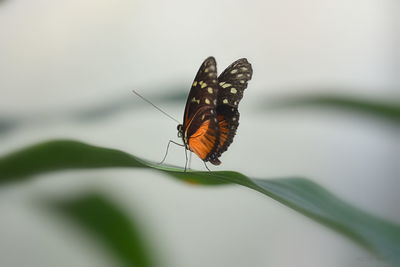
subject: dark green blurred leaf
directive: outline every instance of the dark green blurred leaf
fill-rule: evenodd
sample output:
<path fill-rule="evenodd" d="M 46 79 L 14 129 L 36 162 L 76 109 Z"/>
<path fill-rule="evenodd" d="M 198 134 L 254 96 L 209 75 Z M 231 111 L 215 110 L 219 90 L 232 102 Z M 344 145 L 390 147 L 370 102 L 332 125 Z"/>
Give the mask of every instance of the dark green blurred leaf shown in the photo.
<path fill-rule="evenodd" d="M 391 123 L 400 124 L 400 102 L 399 100 L 391 102 L 387 101 L 380 101 L 363 99 L 352 97 L 329 95 L 320 96 L 317 95 L 313 96 L 307 96 L 291 97 L 280 99 L 276 99 L 268 102 L 262 107 L 269 108 L 305 108 L 309 107 L 328 108 L 335 110 L 345 111 L 373 117 L 391 122 Z"/>
<path fill-rule="evenodd" d="M 72 221 L 79 227 L 87 233 L 110 252 L 111 256 L 115 259 L 120 262 L 120 266 L 133 267 L 149 267 L 154 266 L 154 255 L 150 253 L 149 247 L 142 236 L 142 232 L 134 220 L 132 220 L 116 205 L 112 201 L 97 193 L 91 193 L 72 200 L 66 201 L 47 201 L 47 205 L 68 219 Z"/>
<path fill-rule="evenodd" d="M 0 117 L 0 136 L 3 135 L 5 135 L 9 133 L 18 128 L 18 127 L 21 123 L 20 119 L 14 118 L 12 118 Z"/>
<path fill-rule="evenodd" d="M 158 165 L 153 165 L 149 162 L 124 152 L 118 150 L 93 146 L 78 142 L 66 140 L 61 140 L 38 144 L 9 155 L 0 159 L 0 184 L 8 182 L 13 182 L 21 180 L 30 179 L 33 174 L 70 169 L 110 168 L 111 167 L 139 167 L 144 168 L 152 166 L 157 169 Z M 224 182 L 213 179 L 209 179 L 208 176 L 200 177 L 196 176 L 193 182 L 204 184 L 220 184 Z M 181 179 L 191 182 L 191 179 L 182 174 Z M 180 169 L 177 175 L 180 176 Z M 169 168 L 164 167 L 165 170 Z M 172 168 L 170 170 L 177 170 Z"/>
<path fill-rule="evenodd" d="M 186 173 L 180 168 L 168 166 L 159 166 L 153 163 L 117 150 L 93 146 L 78 142 L 65 140 L 66 141 L 55 141 L 44 143 L 27 148 L 4 157 L 0 159 L 0 182 L 4 183 L 29 179 L 33 174 L 70 169 L 78 169 L 116 167 L 129 167 L 150 168 L 160 171 L 180 180 L 192 183 L 213 185 L 222 184 L 239 184 L 255 190 L 272 198 L 329 227 L 334 230 L 343 234 L 390 262 L 400 264 L 400 226 L 385 221 L 360 210 L 342 201 L 320 186 L 306 179 L 300 178 L 268 179 L 252 179 L 239 173 L 230 171 L 206 172 L 191 171 Z"/>

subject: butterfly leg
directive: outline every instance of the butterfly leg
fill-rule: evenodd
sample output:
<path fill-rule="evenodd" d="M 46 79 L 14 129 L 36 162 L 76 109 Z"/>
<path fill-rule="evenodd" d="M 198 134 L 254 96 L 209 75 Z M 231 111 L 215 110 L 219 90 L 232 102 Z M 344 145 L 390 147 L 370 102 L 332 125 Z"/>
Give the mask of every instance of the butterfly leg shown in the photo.
<path fill-rule="evenodd" d="M 206 163 L 207 162 L 203 161 L 205 166 L 210 173 L 211 171 L 206 164 Z"/>
<path fill-rule="evenodd" d="M 189 150 L 189 164 L 188 168 L 190 171 L 191 168 L 192 154 L 191 150 L 190 152 Z"/>
<path fill-rule="evenodd" d="M 188 171 L 187 170 L 188 158 L 187 154 L 187 150 L 185 148 L 185 156 L 186 160 L 185 163 L 185 167 L 184 172 Z"/>
<path fill-rule="evenodd" d="M 171 143 L 173 143 L 179 146 L 184 146 L 183 144 L 179 144 L 179 143 L 172 141 L 174 140 L 169 140 L 167 147 L 166 152 L 164 157 L 160 163 L 157 164 L 160 165 L 163 163 L 164 163 L 165 160 L 167 156 L 170 144 Z"/>

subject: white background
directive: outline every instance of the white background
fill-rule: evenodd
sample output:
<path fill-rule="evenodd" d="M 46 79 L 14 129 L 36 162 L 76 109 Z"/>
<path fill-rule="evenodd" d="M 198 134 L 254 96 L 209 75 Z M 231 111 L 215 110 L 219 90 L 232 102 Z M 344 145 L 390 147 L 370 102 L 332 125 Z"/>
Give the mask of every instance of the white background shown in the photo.
<path fill-rule="evenodd" d="M 213 170 L 237 170 L 252 177 L 273 178 L 292 176 L 307 177 L 354 205 L 386 219 L 400 223 L 399 193 L 400 182 L 398 129 L 376 120 L 316 109 L 296 111 L 266 112 L 258 107 L 261 100 L 272 100 L 277 97 L 315 93 L 347 95 L 379 100 L 399 98 L 398 2 L 394 0 L 319 1 L 315 0 L 289 1 L 89 1 L 38 1 L 8 0 L 0 3 L 0 116 L 29 118 L 25 125 L 0 138 L 1 154 L 32 143 L 53 138 L 71 138 L 103 146 L 115 148 L 156 161 L 162 158 L 167 141 L 176 138 L 176 124 L 149 106 L 132 109 L 93 123 L 71 120 L 57 114 L 96 106 L 114 99 L 124 98 L 139 101 L 129 90 L 133 87 L 146 96 L 164 95 L 181 85 L 188 89 L 200 64 L 208 55 L 216 56 L 220 72 L 234 60 L 245 56 L 253 64 L 254 74 L 240 107 L 241 119 L 237 138 L 221 159 L 223 164 Z M 258 193 L 236 186 L 216 188 L 198 187 L 179 183 L 152 171 L 110 169 L 97 171 L 75 171 L 38 176 L 31 182 L 0 189 L 0 267 L 41 266 L 111 266 L 111 260 L 89 240 L 60 219 L 41 210 L 35 200 L 44 195 L 57 197 L 73 194 L 94 187 L 105 192 L 139 219 L 158 252 L 162 266 L 200 267 L 205 266 L 387 266 L 383 262 L 345 238 L 278 203 Z M 183 166 L 185 157 L 181 148 L 173 146 L 168 157 L 170 163 Z M 182 119 L 183 103 L 161 106 L 173 116 Z M 192 167 L 204 169 L 200 161 L 195 159 Z"/>

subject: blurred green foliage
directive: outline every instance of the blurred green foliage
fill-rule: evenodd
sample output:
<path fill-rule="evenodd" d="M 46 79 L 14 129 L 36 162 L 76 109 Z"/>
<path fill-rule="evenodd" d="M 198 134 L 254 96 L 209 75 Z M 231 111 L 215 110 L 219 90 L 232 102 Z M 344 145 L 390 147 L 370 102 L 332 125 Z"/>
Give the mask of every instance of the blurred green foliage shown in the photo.
<path fill-rule="evenodd" d="M 375 118 L 380 120 L 384 120 L 393 124 L 400 125 L 400 100 L 384 101 L 379 101 L 346 96 L 334 95 L 313 95 L 311 96 L 306 96 L 290 97 L 279 99 L 275 99 L 271 101 L 267 101 L 263 104 L 263 108 L 271 109 L 272 108 L 287 109 L 316 107 L 320 109 L 331 109 L 336 111 L 345 112 L 348 114 L 361 115 Z"/>
<path fill-rule="evenodd" d="M 45 113 L 32 113 L 25 116 L 13 117 L 0 117 L 0 137 L 19 129 L 23 126 L 30 126 L 56 123 L 62 121 L 72 121 L 86 123 L 92 123 L 112 117 L 121 113 L 148 106 L 149 105 L 140 99 L 128 90 L 127 91 L 132 97 L 125 96 L 107 101 L 103 103 L 87 107 L 77 107 L 72 110 L 69 109 L 49 111 Z M 270 99 L 262 101 L 261 105 L 264 111 L 268 112 L 272 109 L 282 109 L 305 108 L 316 107 L 326 109 L 331 109 L 355 115 L 360 115 L 378 118 L 397 125 L 400 124 L 400 101 L 379 101 L 346 96 L 334 95 L 314 95 L 312 96 L 304 96 L 281 98 Z M 146 96 L 154 103 L 161 106 L 179 103 L 184 105 L 187 95 L 187 90 L 178 90 L 186 87 L 178 83 L 177 85 L 168 87 L 167 94 L 161 94 Z"/>
<path fill-rule="evenodd" d="M 155 266 L 155 256 L 146 240 L 144 239 L 142 230 L 132 218 L 132 214 L 129 216 L 110 200 L 100 193 L 88 192 L 87 194 L 71 200 L 49 200 L 45 202 L 52 210 L 61 215 L 68 220 L 72 221 L 75 225 L 86 233 L 100 244 L 119 262 L 121 267 L 150 267 Z"/>
<path fill-rule="evenodd" d="M 20 125 L 21 121 L 19 119 L 15 118 L 4 117 L 0 117 L 0 136 L 7 134 L 12 131 L 17 129 Z"/>
<path fill-rule="evenodd" d="M 73 169 L 109 168 L 113 167 L 148 168 L 159 171 L 179 180 L 193 184 L 214 186 L 219 185 L 236 184 L 248 187 L 270 197 L 328 227 L 346 236 L 395 266 L 400 265 L 400 226 L 383 220 L 358 209 L 338 198 L 320 186 L 304 178 L 254 179 L 233 171 L 203 172 L 191 171 L 185 172 L 179 167 L 159 165 L 118 150 L 94 146 L 79 142 L 67 140 L 57 140 L 31 146 L 0 158 L 0 185 L 19 182 L 33 178 L 35 174 Z M 95 193 L 91 193 L 71 201 L 56 201 L 49 204 L 55 212 L 62 214 L 98 241 L 124 266 L 154 266 L 154 256 L 143 238 L 137 225 L 116 205 L 102 195 Z M 263 101 L 263 108 L 267 113 L 272 109 L 284 109 L 316 107 L 320 109 L 331 109 L 355 115 L 374 118 L 398 126 L 400 122 L 400 102 L 378 101 L 332 95 L 305 96 Z M 86 122 L 97 121 L 122 112 L 147 105 L 132 94 L 132 98 L 125 97 L 87 108 L 46 113 L 50 115 L 44 116 L 31 114 L 25 117 L 12 118 L 4 117 L 0 118 L 0 136 L 30 125 L 51 123 L 62 120 L 69 120 Z M 184 103 L 187 92 L 169 90 L 167 95 L 146 96 L 157 104 Z M 181 85 L 174 88 L 183 88 Z"/>
<path fill-rule="evenodd" d="M 230 171 L 204 172 L 193 171 L 185 172 L 180 168 L 170 166 L 158 165 L 118 150 L 99 147 L 75 141 L 62 140 L 44 143 L 32 146 L 0 158 L 0 183 L 19 181 L 29 178 L 34 174 L 71 169 L 83 169 L 113 167 L 121 167 L 148 168 L 160 171 L 174 178 L 194 184 L 218 185 L 225 184 L 238 184 L 255 190 L 270 197 L 350 238 L 388 261 L 400 264 L 400 226 L 380 219 L 356 208 L 341 200 L 320 186 L 306 179 L 300 178 L 260 179 L 251 178 L 239 173 Z"/>

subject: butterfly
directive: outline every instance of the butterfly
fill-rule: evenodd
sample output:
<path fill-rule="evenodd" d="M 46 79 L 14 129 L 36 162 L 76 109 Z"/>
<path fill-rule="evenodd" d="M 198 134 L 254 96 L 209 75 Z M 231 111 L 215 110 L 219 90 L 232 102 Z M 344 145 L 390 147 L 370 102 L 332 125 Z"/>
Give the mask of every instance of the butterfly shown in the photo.
<path fill-rule="evenodd" d="M 179 124 L 177 128 L 178 132 L 178 137 L 182 138 L 185 148 L 193 152 L 201 159 L 205 162 L 209 162 L 215 165 L 221 164 L 220 157 L 228 148 L 233 141 L 235 135 L 239 124 L 239 115 L 238 106 L 243 96 L 243 93 L 252 77 L 252 67 L 245 57 L 234 62 L 229 66 L 217 77 L 217 69 L 215 57 L 209 57 L 202 63 L 192 84 L 187 100 L 184 113 L 183 124 Z"/>

